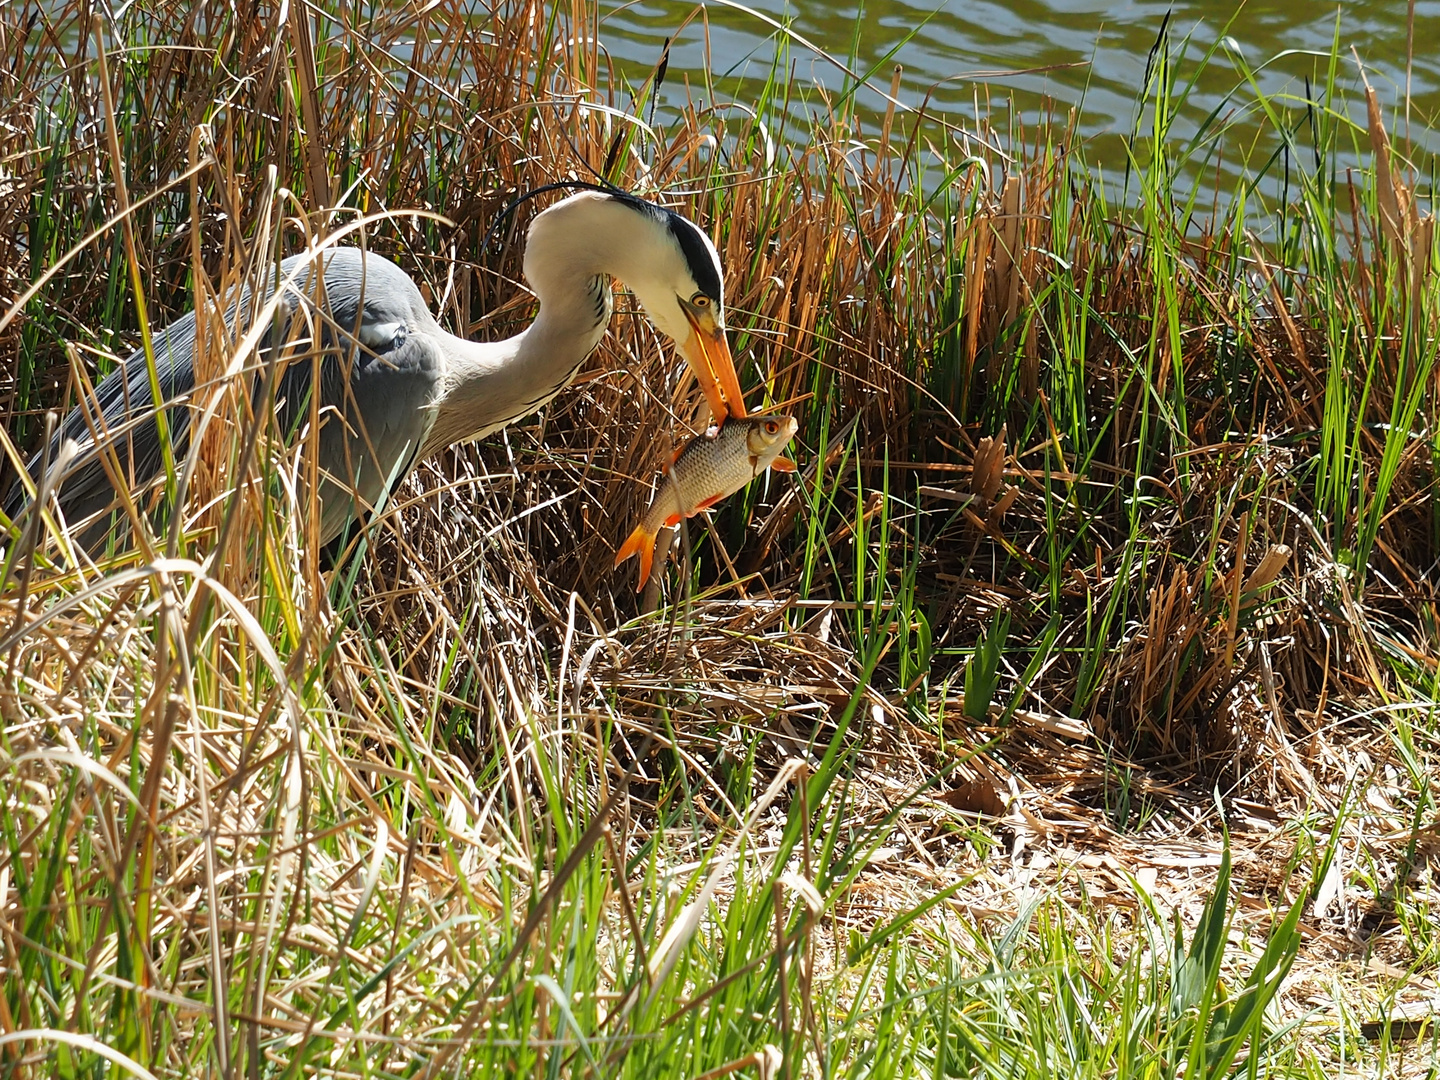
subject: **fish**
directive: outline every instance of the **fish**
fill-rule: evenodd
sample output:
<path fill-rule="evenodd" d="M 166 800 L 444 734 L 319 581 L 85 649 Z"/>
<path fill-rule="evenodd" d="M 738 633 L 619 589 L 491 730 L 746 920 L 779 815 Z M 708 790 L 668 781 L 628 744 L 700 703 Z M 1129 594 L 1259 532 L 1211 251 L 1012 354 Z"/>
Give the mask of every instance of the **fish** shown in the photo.
<path fill-rule="evenodd" d="M 733 494 L 768 468 L 783 472 L 795 472 L 795 462 L 779 455 L 798 430 L 798 420 L 789 416 L 730 416 L 716 433 L 698 435 L 678 450 L 665 470 L 654 496 L 641 521 L 617 551 L 614 564 L 616 568 L 635 554 L 641 559 L 637 593 L 649 579 L 657 535 L 662 527 L 671 527 Z"/>

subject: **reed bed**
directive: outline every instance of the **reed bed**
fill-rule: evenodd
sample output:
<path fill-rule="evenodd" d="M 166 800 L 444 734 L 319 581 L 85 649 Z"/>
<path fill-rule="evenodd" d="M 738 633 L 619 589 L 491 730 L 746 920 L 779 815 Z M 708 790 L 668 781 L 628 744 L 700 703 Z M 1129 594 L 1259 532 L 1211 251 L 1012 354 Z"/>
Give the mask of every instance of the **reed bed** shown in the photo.
<path fill-rule="evenodd" d="M 700 422 L 694 388 L 626 299 L 577 388 L 499 437 L 425 462 L 363 539 L 365 555 L 328 571 L 296 505 L 295 456 L 248 408 L 241 349 L 215 333 L 192 408 L 215 412 L 178 508 L 136 511 L 137 542 L 90 560 L 51 521 L 7 542 L 1 584 L 0 1057 L 8 1074 L 1009 1076 L 1434 1074 L 1436 930 L 1436 287 L 1427 171 L 1393 143 L 1381 101 L 1359 131 L 1332 104 L 1356 88 L 1341 45 L 1318 61 L 1310 101 L 1266 98 L 1248 81 L 1185 142 L 1172 134 L 1192 73 L 1218 50 L 1161 36 L 1151 58 L 1124 164 L 1090 162 L 1073 117 L 999 131 L 902 102 L 878 118 L 856 111 L 853 80 L 826 95 L 793 87 L 782 62 L 732 107 L 698 84 L 687 108 L 650 108 L 663 57 L 645 79 L 613 69 L 593 4 L 215 7 L 150 0 L 92 20 L 88 5 L 19 3 L 0 10 L 0 393 L 11 469 L 43 439 L 45 409 L 67 407 L 150 327 L 238 287 L 279 253 L 336 234 L 399 260 L 451 327 L 480 337 L 514 333 L 530 315 L 517 253 L 530 203 L 482 250 L 495 216 L 518 194 L 559 178 L 602 178 L 677 206 L 711 229 L 725 266 L 732 342 L 753 400 L 800 417 L 799 475 L 756 485 L 683 533 L 674 565 L 642 595 L 609 565 L 665 455 Z M 1258 145 L 1234 189 L 1210 190 L 1193 177 Z M 1236 114 L 1259 118 L 1264 138 L 1236 146 Z"/>

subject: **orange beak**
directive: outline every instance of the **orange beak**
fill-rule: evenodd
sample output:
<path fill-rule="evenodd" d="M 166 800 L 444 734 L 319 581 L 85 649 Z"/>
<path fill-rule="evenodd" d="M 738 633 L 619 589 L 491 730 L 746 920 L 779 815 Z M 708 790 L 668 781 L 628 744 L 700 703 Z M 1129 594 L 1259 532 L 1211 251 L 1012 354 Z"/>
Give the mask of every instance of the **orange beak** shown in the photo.
<path fill-rule="evenodd" d="M 707 329 L 702 327 L 687 309 L 686 315 L 693 331 L 681 349 L 709 403 L 715 423 L 721 426 L 728 416 L 745 416 L 746 412 L 737 374 L 723 328 Z"/>

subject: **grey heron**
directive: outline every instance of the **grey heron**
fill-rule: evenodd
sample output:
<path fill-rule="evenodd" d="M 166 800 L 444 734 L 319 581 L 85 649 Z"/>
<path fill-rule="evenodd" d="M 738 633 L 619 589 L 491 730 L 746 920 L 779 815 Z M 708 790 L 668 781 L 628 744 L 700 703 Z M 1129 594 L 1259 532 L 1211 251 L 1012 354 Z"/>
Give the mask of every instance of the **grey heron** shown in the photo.
<path fill-rule="evenodd" d="M 676 212 L 618 190 L 602 189 L 573 194 L 535 216 L 528 233 L 522 270 L 540 305 L 532 325 L 514 337 L 494 342 L 471 341 L 444 331 L 429 311 L 416 285 L 396 264 L 379 255 L 346 246 L 282 261 L 279 278 L 285 290 L 271 334 L 296 336 L 299 325 L 314 343 L 304 355 L 319 356 L 319 365 L 291 362 L 276 384 L 275 405 L 282 430 L 294 430 L 312 415 L 321 417 L 318 443 L 320 540 L 328 543 L 353 519 L 376 505 L 417 461 L 444 447 L 485 436 L 535 411 L 569 385 L 606 330 L 612 311 L 612 277 L 628 286 L 653 324 L 676 343 L 708 399 L 716 424 L 745 410 L 725 331 L 722 272 L 717 251 L 701 229 Z M 57 499 L 65 518 L 72 525 L 113 508 L 115 494 L 90 429 L 106 430 L 122 475 L 143 486 L 161 475 L 163 458 L 150 377 L 143 351 L 135 352 L 96 387 L 99 423 L 77 407 L 61 422 L 46 454 L 36 454 L 28 465 L 32 478 L 73 439 Z M 153 350 L 162 398 L 167 405 L 192 393 L 195 381 L 196 324 L 193 311 L 153 336 Z M 190 413 L 183 405 L 165 409 L 170 439 L 177 461 L 189 447 Z M 3 507 L 12 520 L 25 506 L 28 495 L 17 479 Z M 94 547 L 109 531 L 108 513 L 82 535 L 83 546 Z M 311 270 L 323 263 L 323 289 L 316 289 Z"/>

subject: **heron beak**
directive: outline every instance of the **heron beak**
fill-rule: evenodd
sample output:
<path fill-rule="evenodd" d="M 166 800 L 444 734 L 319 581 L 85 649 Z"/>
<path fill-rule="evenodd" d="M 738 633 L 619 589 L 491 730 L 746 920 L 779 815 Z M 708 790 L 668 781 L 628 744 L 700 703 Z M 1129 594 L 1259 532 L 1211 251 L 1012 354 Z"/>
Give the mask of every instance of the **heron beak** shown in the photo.
<path fill-rule="evenodd" d="M 685 314 L 693 330 L 681 349 L 709 403 L 716 424 L 722 424 L 729 415 L 745 417 L 746 412 L 738 378 L 723 327 L 703 327 L 693 312 L 686 310 Z"/>

